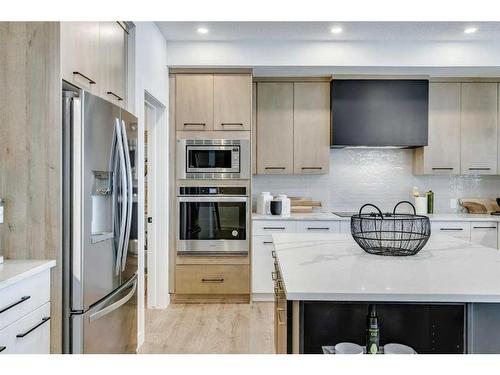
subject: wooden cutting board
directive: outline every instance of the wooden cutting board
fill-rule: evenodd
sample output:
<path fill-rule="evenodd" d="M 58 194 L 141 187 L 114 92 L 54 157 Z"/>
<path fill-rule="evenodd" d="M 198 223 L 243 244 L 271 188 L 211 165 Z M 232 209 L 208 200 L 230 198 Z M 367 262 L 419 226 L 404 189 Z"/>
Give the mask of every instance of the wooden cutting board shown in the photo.
<path fill-rule="evenodd" d="M 500 208 L 496 202 L 496 199 L 490 198 L 463 198 L 459 200 L 461 206 L 467 209 L 470 214 L 490 214 L 491 212 L 500 211 Z"/>

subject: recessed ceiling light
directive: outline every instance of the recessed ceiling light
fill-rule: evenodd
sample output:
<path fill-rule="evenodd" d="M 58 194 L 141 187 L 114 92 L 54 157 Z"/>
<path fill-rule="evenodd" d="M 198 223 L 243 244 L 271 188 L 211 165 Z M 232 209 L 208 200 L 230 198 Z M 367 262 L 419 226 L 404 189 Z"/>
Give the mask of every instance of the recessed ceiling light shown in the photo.
<path fill-rule="evenodd" d="M 478 29 L 475 27 L 467 27 L 464 31 L 465 34 L 470 34 L 475 33 Z"/>
<path fill-rule="evenodd" d="M 332 32 L 330 33 L 337 34 L 338 34 L 342 32 L 344 30 L 340 27 L 332 27 L 330 31 Z"/>
<path fill-rule="evenodd" d="M 198 33 L 203 34 L 207 34 L 209 30 L 205 27 L 199 27 L 197 30 Z"/>

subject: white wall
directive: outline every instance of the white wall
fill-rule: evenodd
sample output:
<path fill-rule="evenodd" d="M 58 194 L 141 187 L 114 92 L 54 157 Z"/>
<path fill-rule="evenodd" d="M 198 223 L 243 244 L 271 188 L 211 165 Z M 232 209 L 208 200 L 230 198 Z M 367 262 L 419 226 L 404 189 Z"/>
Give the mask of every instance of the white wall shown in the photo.
<path fill-rule="evenodd" d="M 261 175 L 253 176 L 253 184 L 252 193 L 256 195 L 263 191 L 269 191 L 273 194 L 284 193 L 294 196 L 305 196 L 322 201 L 324 210 L 333 209 L 339 211 L 357 211 L 364 203 L 371 203 L 377 205 L 384 211 L 391 211 L 395 204 L 402 200 L 412 200 L 411 190 L 413 186 L 419 187 L 421 193 L 432 189 L 435 194 L 435 213 L 453 213 L 457 211 L 450 208 L 450 199 L 483 197 L 494 198 L 500 196 L 500 176 L 413 176 L 412 171 L 412 150 L 404 149 L 342 149 L 330 151 L 330 171 L 329 175 L 303 176 L 279 176 Z"/>
<path fill-rule="evenodd" d="M 500 67 L 500 49 L 497 41 L 451 42 L 396 41 L 378 42 L 374 41 L 366 42 L 360 41 L 352 42 L 296 41 L 193 41 L 168 42 L 169 53 L 168 58 L 168 66 L 200 66 L 204 65 L 219 66 L 234 66 L 257 67 L 261 66 L 358 67 Z"/>
<path fill-rule="evenodd" d="M 144 147 L 144 110 L 145 92 L 155 99 L 158 105 L 167 108 L 168 100 L 168 83 L 167 50 L 166 41 L 154 22 L 137 22 L 131 31 L 129 53 L 129 72 L 133 72 L 129 76 L 133 78 L 129 85 L 129 97 L 134 99 L 128 103 L 128 107 L 139 119 L 139 163 L 138 167 L 139 185 L 139 223 L 138 227 L 139 245 L 139 307 L 138 327 L 139 333 L 139 347 L 144 342 L 144 309 L 145 305 L 144 294 L 144 220 L 140 219 L 144 217 L 144 190 Z M 156 160 L 160 166 L 164 164 L 165 168 L 159 175 L 157 179 L 159 187 L 168 190 L 168 134 L 168 116 L 162 116 L 162 122 L 157 130 L 158 149 L 161 153 Z M 158 202 L 161 206 L 155 219 L 156 225 L 161 228 L 168 228 L 168 200 Z M 168 276 L 164 277 L 164 298 L 157 301 L 159 307 L 165 307 L 168 303 Z M 166 231 L 158 230 L 158 235 L 163 235 Z M 165 264 L 165 276 L 169 265 Z M 163 243 L 169 243 L 165 239 Z M 168 261 L 168 255 L 164 258 Z"/>

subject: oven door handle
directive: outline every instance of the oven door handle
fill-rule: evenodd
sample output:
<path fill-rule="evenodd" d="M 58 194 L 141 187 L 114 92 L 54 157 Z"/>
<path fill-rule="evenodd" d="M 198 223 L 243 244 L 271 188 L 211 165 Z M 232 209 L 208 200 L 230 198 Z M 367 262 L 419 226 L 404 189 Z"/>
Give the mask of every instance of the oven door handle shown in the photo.
<path fill-rule="evenodd" d="M 247 197 L 230 197 L 226 196 L 224 197 L 178 197 L 178 202 L 245 202 L 249 201 Z"/>

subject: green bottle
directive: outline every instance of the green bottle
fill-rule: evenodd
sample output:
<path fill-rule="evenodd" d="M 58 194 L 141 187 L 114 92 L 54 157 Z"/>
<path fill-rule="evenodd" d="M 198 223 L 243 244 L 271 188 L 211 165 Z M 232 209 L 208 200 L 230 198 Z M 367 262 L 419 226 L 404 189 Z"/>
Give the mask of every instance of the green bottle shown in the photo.
<path fill-rule="evenodd" d="M 432 190 L 431 190 L 426 193 L 427 199 L 427 213 L 429 214 L 433 214 L 434 202 L 434 194 Z"/>
<path fill-rule="evenodd" d="M 367 323 L 366 346 L 366 354 L 377 354 L 379 351 L 380 332 L 378 324 L 378 318 L 376 314 L 376 309 L 375 305 L 369 305 L 369 314 L 367 317 Z"/>

